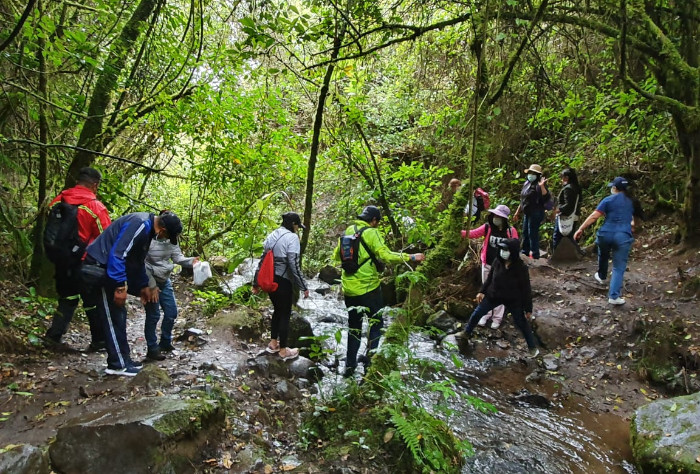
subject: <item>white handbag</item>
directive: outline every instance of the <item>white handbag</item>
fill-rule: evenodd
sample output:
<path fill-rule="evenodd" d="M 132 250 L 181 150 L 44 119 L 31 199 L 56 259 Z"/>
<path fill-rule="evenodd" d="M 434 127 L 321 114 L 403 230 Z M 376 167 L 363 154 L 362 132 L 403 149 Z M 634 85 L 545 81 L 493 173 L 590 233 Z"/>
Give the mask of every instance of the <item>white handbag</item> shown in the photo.
<path fill-rule="evenodd" d="M 559 231 L 561 235 L 566 236 L 570 235 L 573 229 L 575 221 L 579 220 L 577 214 L 576 216 L 576 211 L 578 203 L 579 197 L 577 193 L 576 203 L 575 201 L 574 211 L 571 215 L 567 216 L 562 216 L 561 213 L 558 217 L 558 225 Z"/>

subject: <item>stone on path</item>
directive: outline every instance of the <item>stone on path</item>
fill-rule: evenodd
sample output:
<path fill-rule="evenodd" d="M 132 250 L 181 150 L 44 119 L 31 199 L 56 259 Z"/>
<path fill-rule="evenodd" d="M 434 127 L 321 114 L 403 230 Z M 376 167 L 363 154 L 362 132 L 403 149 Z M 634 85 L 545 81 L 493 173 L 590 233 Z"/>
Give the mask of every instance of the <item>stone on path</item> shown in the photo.
<path fill-rule="evenodd" d="M 29 445 L 24 444 L 13 446 L 0 454 L 0 473 L 25 474 L 48 474 L 52 471 L 49 468 L 48 453 L 43 449 Z"/>
<path fill-rule="evenodd" d="M 64 474 L 80 473 L 123 474 L 186 472 L 192 468 L 192 460 L 198 458 L 204 445 L 214 440 L 208 436 L 215 434 L 224 419 L 224 415 L 218 403 L 212 400 L 194 399 L 183 400 L 175 397 L 153 397 L 118 403 L 110 409 L 88 414 L 70 421 L 67 425 L 58 430 L 56 440 L 49 449 L 52 464 L 55 470 Z"/>
<path fill-rule="evenodd" d="M 569 237 L 563 237 L 558 245 L 552 253 L 551 260 L 552 263 L 565 262 L 572 262 L 580 260 L 582 257 L 575 243 Z"/>
<path fill-rule="evenodd" d="M 631 426 L 632 446 L 635 461 L 641 472 L 658 473 L 674 472 L 691 473 L 700 473 L 700 392 L 691 395 L 667 399 L 658 400 L 637 409 Z"/>

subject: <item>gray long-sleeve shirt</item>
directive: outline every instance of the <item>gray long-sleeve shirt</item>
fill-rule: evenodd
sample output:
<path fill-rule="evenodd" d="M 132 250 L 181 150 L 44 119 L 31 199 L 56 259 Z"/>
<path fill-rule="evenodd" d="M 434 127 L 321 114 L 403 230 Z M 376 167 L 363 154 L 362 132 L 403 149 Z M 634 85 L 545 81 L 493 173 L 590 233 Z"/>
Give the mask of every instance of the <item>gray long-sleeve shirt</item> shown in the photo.
<path fill-rule="evenodd" d="M 298 235 L 283 227 L 276 229 L 268 235 L 264 242 L 263 246 L 265 251 L 272 249 L 274 254 L 275 274 L 295 283 L 298 288 L 302 291 L 308 290 L 299 266 L 300 244 Z M 257 282 L 257 271 L 255 276 Z"/>
<path fill-rule="evenodd" d="M 179 245 L 173 244 L 167 239 L 161 241 L 154 239 L 151 243 L 145 262 L 146 270 L 149 280 L 149 286 L 154 287 L 158 284 L 164 283 L 170 276 L 175 264 L 179 264 L 186 268 L 192 268 L 194 257 L 185 257 L 180 249 Z"/>

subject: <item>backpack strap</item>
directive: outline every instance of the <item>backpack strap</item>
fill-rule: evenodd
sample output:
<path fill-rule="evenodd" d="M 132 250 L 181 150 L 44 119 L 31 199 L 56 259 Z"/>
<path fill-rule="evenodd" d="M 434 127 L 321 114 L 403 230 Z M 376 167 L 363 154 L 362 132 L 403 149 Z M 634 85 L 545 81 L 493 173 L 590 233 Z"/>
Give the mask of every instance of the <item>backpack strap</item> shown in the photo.
<path fill-rule="evenodd" d="M 367 252 L 369 256 L 369 258 L 364 260 L 360 265 L 360 267 L 369 260 L 371 260 L 377 269 L 379 268 L 379 262 L 375 255 L 372 251 L 367 245 L 361 237 L 363 231 L 367 229 L 369 227 L 367 226 L 366 226 L 361 229 L 360 229 L 358 237 L 360 240 L 360 242 Z"/>

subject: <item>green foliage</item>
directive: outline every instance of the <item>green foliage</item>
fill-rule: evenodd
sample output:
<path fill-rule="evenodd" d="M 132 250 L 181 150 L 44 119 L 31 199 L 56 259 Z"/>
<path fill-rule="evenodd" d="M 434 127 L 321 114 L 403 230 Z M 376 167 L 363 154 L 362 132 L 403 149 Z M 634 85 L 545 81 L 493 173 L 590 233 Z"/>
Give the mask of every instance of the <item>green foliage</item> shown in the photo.
<path fill-rule="evenodd" d="M 192 303 L 193 305 L 201 308 L 203 316 L 211 316 L 221 309 L 227 307 L 233 303 L 232 298 L 217 291 L 205 290 L 193 290 L 193 294 L 195 298 Z"/>
<path fill-rule="evenodd" d="M 14 316 L 11 321 L 11 325 L 19 329 L 28 335 L 29 342 L 36 345 L 40 344 L 45 331 L 44 321 L 51 319 L 56 307 L 56 302 L 53 298 L 48 298 L 38 295 L 35 287 L 30 287 L 28 295 L 14 297 L 15 300 L 25 305 L 25 311 Z"/>

